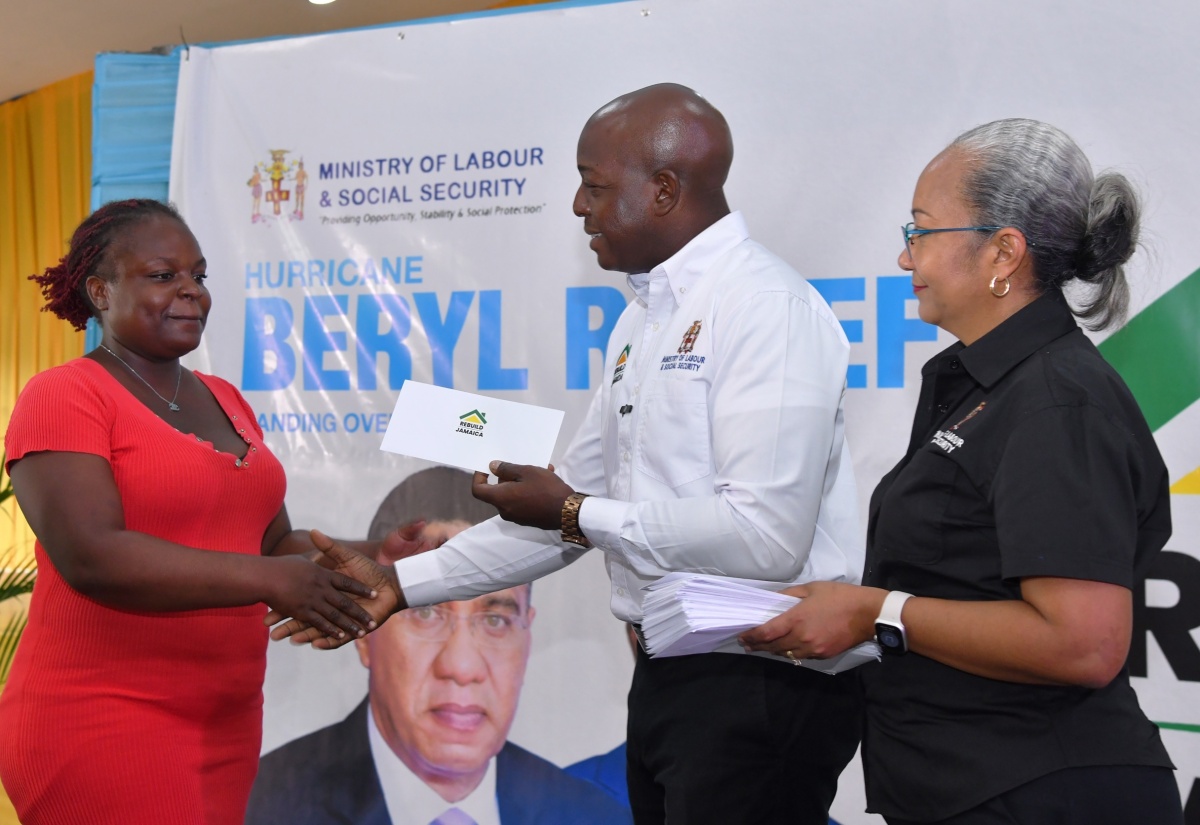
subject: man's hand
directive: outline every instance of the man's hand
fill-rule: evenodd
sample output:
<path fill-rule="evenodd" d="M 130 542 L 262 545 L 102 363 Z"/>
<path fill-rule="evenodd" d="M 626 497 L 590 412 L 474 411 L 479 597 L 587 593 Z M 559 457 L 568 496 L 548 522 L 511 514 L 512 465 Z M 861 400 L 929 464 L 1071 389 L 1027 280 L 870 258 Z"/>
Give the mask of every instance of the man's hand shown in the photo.
<path fill-rule="evenodd" d="M 391 615 L 407 606 L 394 568 L 391 563 L 381 565 L 364 555 L 335 542 L 319 531 L 311 530 L 310 535 L 314 545 L 334 566 L 335 570 L 372 588 L 376 594 L 374 598 L 355 597 L 354 601 L 372 618 L 367 630 L 375 628 Z M 273 610 L 264 621 L 269 625 L 275 625 L 270 633 L 271 639 L 277 641 L 288 638 L 295 644 L 311 643 L 313 647 L 321 649 L 334 649 L 351 640 L 354 636 L 332 637 L 304 622 L 294 618 L 283 621 L 287 617 Z"/>
<path fill-rule="evenodd" d="M 575 492 L 549 469 L 532 466 L 493 461 L 489 468 L 500 481 L 494 485 L 487 484 L 488 474 L 475 472 L 471 493 L 478 499 L 495 506 L 503 519 L 518 524 L 550 530 L 560 530 L 562 525 L 562 511 L 566 498 Z"/>
<path fill-rule="evenodd" d="M 378 553 L 377 560 L 382 564 L 390 565 L 401 559 L 416 555 L 432 549 L 439 545 L 432 542 L 424 535 L 426 524 L 424 520 L 416 520 L 397 528 L 386 535 L 382 540 Z"/>

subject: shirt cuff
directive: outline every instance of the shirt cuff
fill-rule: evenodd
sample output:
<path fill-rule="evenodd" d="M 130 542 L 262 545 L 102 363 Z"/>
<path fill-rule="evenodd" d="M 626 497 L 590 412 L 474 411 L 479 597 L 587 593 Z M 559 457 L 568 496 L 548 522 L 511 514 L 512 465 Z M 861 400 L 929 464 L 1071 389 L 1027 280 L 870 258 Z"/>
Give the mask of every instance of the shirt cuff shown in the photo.
<path fill-rule="evenodd" d="M 430 551 L 399 560 L 394 564 L 399 582 L 408 607 L 438 604 L 452 599 L 444 584 L 444 578 L 439 565 L 436 552 Z"/>
<path fill-rule="evenodd" d="M 627 502 L 597 497 L 586 497 L 581 504 L 578 518 L 580 530 L 589 540 L 593 546 L 609 552 L 619 552 L 621 548 L 620 536 L 623 526 L 626 522 L 633 505 Z"/>

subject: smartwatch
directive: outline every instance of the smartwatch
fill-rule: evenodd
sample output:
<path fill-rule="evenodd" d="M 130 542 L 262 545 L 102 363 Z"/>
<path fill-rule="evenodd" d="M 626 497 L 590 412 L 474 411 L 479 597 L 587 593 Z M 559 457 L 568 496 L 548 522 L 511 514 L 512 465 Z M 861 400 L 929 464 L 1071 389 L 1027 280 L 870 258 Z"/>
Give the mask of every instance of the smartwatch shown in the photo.
<path fill-rule="evenodd" d="M 885 655 L 904 655 L 908 650 L 905 627 L 901 619 L 904 604 L 913 595 L 898 591 L 891 591 L 886 596 L 879 615 L 875 621 L 875 639 Z"/>

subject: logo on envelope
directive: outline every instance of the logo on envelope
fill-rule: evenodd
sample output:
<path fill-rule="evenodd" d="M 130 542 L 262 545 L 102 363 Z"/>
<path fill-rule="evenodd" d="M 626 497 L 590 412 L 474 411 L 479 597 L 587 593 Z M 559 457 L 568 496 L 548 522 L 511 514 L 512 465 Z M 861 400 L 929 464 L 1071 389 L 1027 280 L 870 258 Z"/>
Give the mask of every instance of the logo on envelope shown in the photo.
<path fill-rule="evenodd" d="M 486 424 L 486 418 L 485 414 L 476 409 L 460 416 L 456 432 L 478 437 L 483 437 L 483 431 Z"/>

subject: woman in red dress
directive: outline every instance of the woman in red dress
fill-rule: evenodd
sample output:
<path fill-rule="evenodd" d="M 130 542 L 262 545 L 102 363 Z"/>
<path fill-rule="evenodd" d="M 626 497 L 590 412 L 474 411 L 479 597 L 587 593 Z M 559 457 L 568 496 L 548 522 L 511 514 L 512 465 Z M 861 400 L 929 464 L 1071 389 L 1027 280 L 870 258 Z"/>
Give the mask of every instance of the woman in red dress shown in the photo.
<path fill-rule="evenodd" d="M 266 447 L 252 410 L 231 383 L 181 367 L 179 358 L 198 347 L 211 303 L 202 253 L 196 240 L 174 209 L 147 199 L 105 205 L 77 228 L 64 261 L 37 277 L 51 311 L 81 329 L 94 314 L 104 331 L 99 349 L 34 377 L 18 399 L 6 436 L 8 467 L 20 505 L 37 538 L 35 553 L 39 569 L 27 629 L 0 702 L 0 779 L 26 825 L 241 825 L 260 750 L 267 607 L 311 624 L 333 639 L 354 637 L 374 627 L 369 614 L 355 603 L 389 586 L 385 577 L 357 572 L 371 587 L 323 564 L 307 533 L 292 530 L 284 504 L 284 470 Z M 387 538 L 392 554 L 411 546 L 400 533 Z M 350 542 L 370 554 L 379 548 Z"/>

